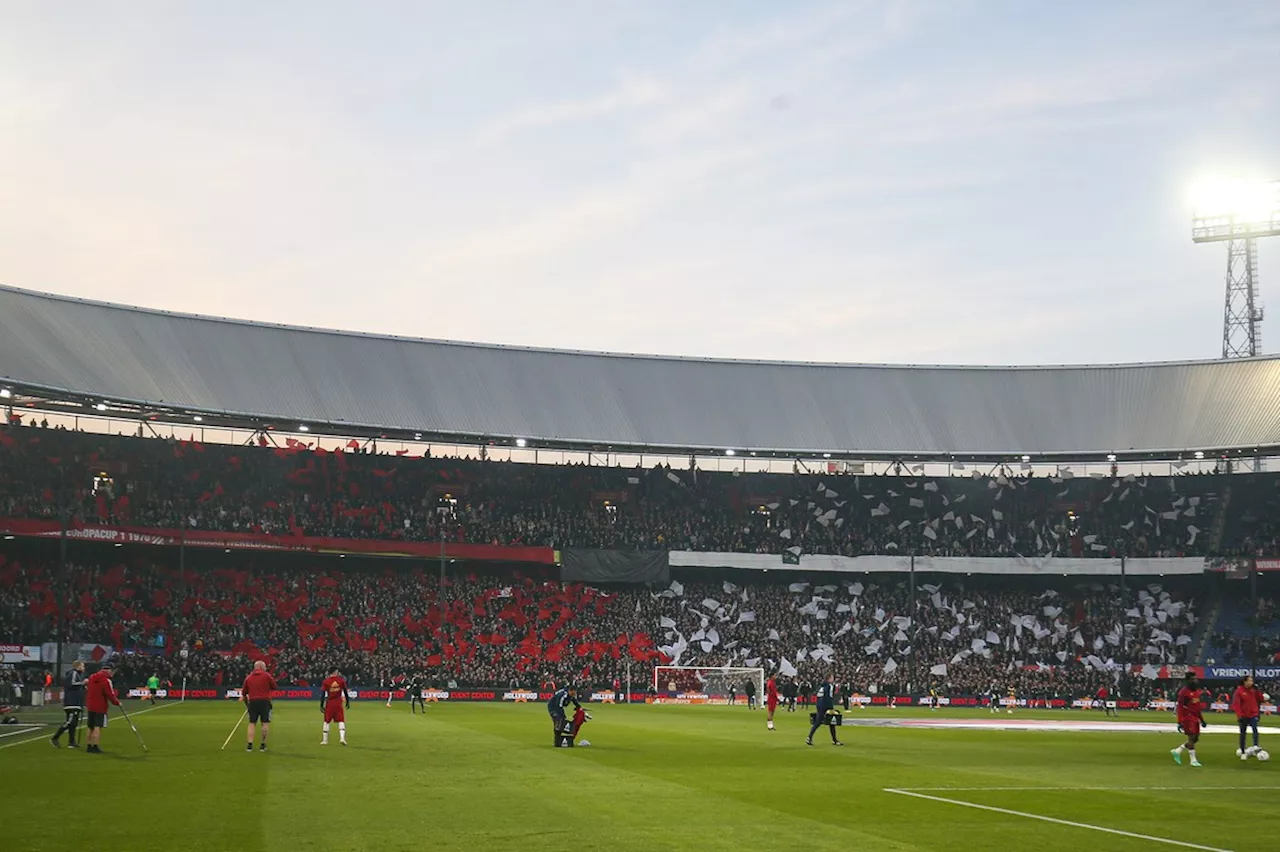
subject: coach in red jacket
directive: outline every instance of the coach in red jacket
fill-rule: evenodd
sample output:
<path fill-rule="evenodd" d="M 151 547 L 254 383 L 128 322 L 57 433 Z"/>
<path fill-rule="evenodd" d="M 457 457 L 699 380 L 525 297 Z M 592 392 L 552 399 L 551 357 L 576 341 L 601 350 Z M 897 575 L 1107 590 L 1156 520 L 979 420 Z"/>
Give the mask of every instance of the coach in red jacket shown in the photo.
<path fill-rule="evenodd" d="M 261 731 L 259 750 L 265 752 L 267 748 L 267 739 L 272 708 L 271 695 L 277 688 L 276 680 L 266 671 L 266 662 L 256 661 L 252 672 L 247 677 L 242 686 L 241 700 L 246 704 L 246 711 L 248 718 L 246 751 L 252 752 L 255 738 L 255 728 L 260 727 Z"/>
<path fill-rule="evenodd" d="M 1258 730 L 1260 707 L 1264 700 L 1263 692 L 1255 686 L 1252 676 L 1245 676 L 1235 690 L 1231 702 L 1231 708 L 1237 717 L 1239 729 L 1239 747 L 1237 753 L 1242 760 L 1247 760 L 1248 756 L 1259 751 L 1259 730 Z M 1252 728 L 1253 747 L 1246 749 L 1246 733 Z"/>
<path fill-rule="evenodd" d="M 111 681 L 112 667 L 105 666 L 86 680 L 85 704 L 88 716 L 88 728 L 86 753 L 101 753 L 99 742 L 102 728 L 106 727 L 109 704 L 120 706 L 120 701 Z"/>

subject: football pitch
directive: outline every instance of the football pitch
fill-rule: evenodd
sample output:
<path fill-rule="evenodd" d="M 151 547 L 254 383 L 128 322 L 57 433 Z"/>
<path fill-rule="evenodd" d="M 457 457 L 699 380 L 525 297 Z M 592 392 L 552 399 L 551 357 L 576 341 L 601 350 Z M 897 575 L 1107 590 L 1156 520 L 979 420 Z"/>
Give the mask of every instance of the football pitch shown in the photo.
<path fill-rule="evenodd" d="M 787 848 L 846 850 L 1140 849 L 1275 850 L 1280 842 L 1280 764 L 1236 759 L 1233 719 L 1216 715 L 1200 746 L 1201 769 L 1175 765 L 1167 751 L 1180 741 L 1167 714 L 1127 712 L 1117 722 L 1077 711 L 990 715 L 986 711 L 851 710 L 840 733 L 847 746 L 834 748 L 824 728 L 806 748 L 807 712 L 777 713 L 778 731 L 766 731 L 763 712 L 724 707 L 591 706 L 594 719 L 582 730 L 591 747 L 556 750 L 542 705 L 436 704 L 415 717 L 406 703 L 358 702 L 348 712 L 348 747 L 321 744 L 318 705 L 283 701 L 276 704 L 268 753 L 245 754 L 242 727 L 225 751 L 219 749 L 242 711 L 236 703 L 126 704 L 150 751 L 145 755 L 123 718 L 113 717 L 103 739 L 103 756 L 51 747 L 45 733 L 0 732 L 5 850 L 64 848 L 234 850 L 321 848 L 329 850 L 547 849 L 724 850 Z M 1082 721 L 1119 728 L 1161 723 L 1168 731 L 1009 730 L 990 726 L 1050 719 L 1067 729 Z M 969 727 L 902 727 L 904 721 L 979 723 Z M 1263 735 L 1263 747 L 1280 745 L 1274 728 Z"/>

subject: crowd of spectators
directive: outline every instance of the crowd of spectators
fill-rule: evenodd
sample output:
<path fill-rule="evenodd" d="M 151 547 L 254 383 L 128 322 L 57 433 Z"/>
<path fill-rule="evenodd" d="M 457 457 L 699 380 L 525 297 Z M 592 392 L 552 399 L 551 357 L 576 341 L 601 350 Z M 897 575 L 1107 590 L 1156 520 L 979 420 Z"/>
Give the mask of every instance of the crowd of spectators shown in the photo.
<path fill-rule="evenodd" d="M 123 654 L 122 677 L 131 684 L 156 673 L 165 681 L 217 686 L 237 684 L 255 660 L 266 659 L 282 683 L 314 684 L 337 667 L 355 684 L 376 685 L 413 673 L 436 685 L 526 687 L 572 680 L 604 685 L 629 673 L 634 684 L 652 684 L 654 665 L 750 666 L 816 683 L 829 671 L 861 692 L 893 692 L 933 683 L 950 692 L 975 694 L 1011 686 L 1027 694 L 1091 689 L 1122 680 L 1149 683 L 1161 666 L 1183 663 L 1195 622 L 1194 596 L 1154 585 L 1123 591 L 1113 584 L 1085 583 L 1054 589 L 1022 579 L 974 578 L 920 583 L 912 599 L 907 581 L 867 575 L 858 580 L 766 582 L 762 576 L 730 571 L 723 580 L 679 579 L 666 588 L 632 587 L 606 590 L 555 581 L 540 571 L 506 569 L 449 576 L 358 560 L 287 555 L 206 557 L 208 564 L 179 570 L 142 554 L 126 562 L 72 563 L 63 600 L 67 640 L 100 645 L 102 654 Z M 6 641 L 36 643 L 54 639 L 59 600 L 49 561 L 0 554 L 0 634 Z M 1148 677 L 1131 677 L 1132 665 L 1148 665 Z"/>
<path fill-rule="evenodd" d="M 0 517 L 53 518 L 68 505 L 78 521 L 158 528 L 420 541 L 456 540 L 480 544 L 773 553 L 795 547 L 806 553 L 848 555 L 910 553 L 941 556 L 1192 556 L 1273 549 L 1277 542 L 1271 514 L 1251 514 L 1248 499 L 1229 502 L 1222 541 L 1211 540 L 1224 489 L 1245 478 L 1275 500 L 1280 476 L 1074 476 L 1066 467 L 1049 477 L 1006 468 L 929 478 L 906 468 L 891 476 L 746 473 L 689 469 L 553 465 L 377 454 L 353 441 L 348 448 L 331 452 L 288 439 L 279 447 L 263 436 L 254 446 L 233 446 L 0 425 Z"/>
<path fill-rule="evenodd" d="M 571 679 L 607 683 L 630 667 L 633 682 L 649 682 L 655 664 L 756 666 L 814 683 L 833 670 L 841 683 L 887 692 L 933 683 L 949 691 L 975 693 L 1012 687 L 1024 693 L 1077 692 L 1128 680 L 1133 691 L 1149 688 L 1158 667 L 1186 662 L 1195 626 L 1195 597 L 1189 590 L 1107 582 L 1053 588 L 1021 579 L 952 578 L 920 583 L 913 598 L 906 580 L 884 578 L 767 582 L 761 575 L 689 576 L 667 588 L 607 589 L 560 583 L 542 569 L 477 574 L 472 565 L 443 579 L 421 569 L 289 554 L 236 556 L 179 570 L 161 551 L 112 562 L 88 545 L 74 560 L 60 596 L 45 551 L 0 549 L 0 640 L 36 642 L 52 638 L 60 600 L 69 639 L 125 653 L 125 675 L 216 684 L 236 682 L 255 659 L 268 659 L 284 683 L 314 683 L 335 666 L 356 683 L 375 684 L 412 671 L 438 684 L 526 686 Z M 339 538 L 466 542 L 493 545 L 862 555 L 914 553 L 927 556 L 1170 556 L 1274 552 L 1280 476 L 1224 476 L 1037 476 L 1004 468 L 931 479 L 906 468 L 891 476 L 741 473 L 689 469 L 546 465 L 377 454 L 355 444 L 335 452 L 261 438 L 254 447 L 126 437 L 0 425 L 0 518 L 54 518 L 68 510 L 76 523 Z M 1256 617 L 1274 619 L 1274 607 L 1266 597 Z"/>
<path fill-rule="evenodd" d="M 1263 593 L 1256 597 L 1242 590 L 1229 590 L 1222 598 L 1222 609 L 1217 622 L 1217 629 L 1211 634 L 1206 653 L 1219 665 L 1234 666 L 1249 664 L 1280 664 L 1280 620 L 1277 615 L 1274 595 Z M 1272 585 L 1259 583 L 1265 588 Z"/>
<path fill-rule="evenodd" d="M 1185 664 L 1196 622 L 1194 599 L 1189 593 L 1176 594 L 1157 585 L 1122 591 L 1117 585 L 1089 582 L 1056 590 L 1027 580 L 967 578 L 962 585 L 949 580 L 920 583 L 912 600 L 908 581 L 867 578 L 837 582 L 738 585 L 731 581 L 679 583 L 641 606 L 648 618 L 656 621 L 661 648 L 679 664 L 693 666 L 760 666 L 816 684 L 828 673 L 864 692 L 898 692 L 912 682 L 918 689 L 932 683 L 949 693 L 982 694 L 994 688 L 1040 692 L 1065 692 L 1116 684 L 1119 679 L 1153 682 L 1163 666 Z M 1145 667 L 1145 677 L 1129 678 L 1133 666 Z"/>

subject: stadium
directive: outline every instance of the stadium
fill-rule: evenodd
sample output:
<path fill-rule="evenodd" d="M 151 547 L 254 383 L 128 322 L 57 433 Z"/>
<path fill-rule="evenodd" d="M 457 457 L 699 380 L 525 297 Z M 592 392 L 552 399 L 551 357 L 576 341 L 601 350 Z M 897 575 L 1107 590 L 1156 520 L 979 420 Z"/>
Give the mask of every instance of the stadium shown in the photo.
<path fill-rule="evenodd" d="M 1264 691 L 1262 745 L 1270 744 L 1280 670 L 1275 603 L 1280 566 L 1280 475 L 1265 471 L 1280 445 L 1280 360 L 1268 357 L 1181 363 L 1029 368 L 914 367 L 696 360 L 483 346 L 256 324 L 147 310 L 0 288 L 0 535 L 0 637 L 8 679 L 0 758 L 11 770 L 18 809 L 39 807 L 91 773 L 96 805 L 120 816 L 120 843 L 148 819 L 139 802 L 177 804 L 162 833 L 173 848 L 266 848 L 321 841 L 339 848 L 398 848 L 406 831 L 449 849 L 508 842 L 535 849 L 582 842 L 597 848 L 731 848 L 765 831 L 802 831 L 821 848 L 877 843 L 889 848 L 1071 846 L 1268 849 L 1231 838 L 1233 822 L 1275 795 L 1267 764 L 1236 758 L 1231 693 L 1245 673 Z M 104 762 L 86 769 L 47 745 L 62 716 L 60 683 L 73 662 L 109 667 L 129 718 L 108 721 Z M 1179 742 L 1172 701 L 1188 672 L 1202 679 L 1207 727 L 1203 773 L 1189 779 L 1167 754 Z M 242 683 L 259 661 L 275 679 L 272 753 L 244 758 L 237 737 Z M 336 669 L 350 686 L 351 748 L 320 746 L 320 684 Z M 567 684 L 594 714 L 571 753 L 547 736 L 545 703 Z M 810 711 L 830 675 L 845 751 L 804 747 Z M 1173 835 L 1161 809 L 1193 793 L 1203 817 Z M 233 828 L 204 801 L 262 816 Z M 766 681 L 781 703 L 765 725 Z M 833 781 L 814 791 L 815 760 Z"/>

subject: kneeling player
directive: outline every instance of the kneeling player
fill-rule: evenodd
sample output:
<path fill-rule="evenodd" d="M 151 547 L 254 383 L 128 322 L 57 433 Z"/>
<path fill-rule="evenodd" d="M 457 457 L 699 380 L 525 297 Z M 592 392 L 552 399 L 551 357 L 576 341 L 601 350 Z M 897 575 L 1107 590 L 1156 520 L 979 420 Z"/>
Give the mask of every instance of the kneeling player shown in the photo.
<path fill-rule="evenodd" d="M 548 702 L 547 709 L 553 723 L 553 730 L 554 734 L 553 743 L 558 746 L 560 741 L 560 734 L 566 724 L 567 706 L 571 702 L 576 709 L 581 710 L 581 706 L 576 697 L 576 689 L 570 685 L 556 691 Z"/>
<path fill-rule="evenodd" d="M 1194 673 L 1186 673 L 1184 686 L 1178 691 L 1176 709 L 1179 727 L 1186 735 L 1186 742 L 1171 751 L 1174 761 L 1181 765 L 1183 751 L 1190 753 L 1190 765 L 1199 768 L 1202 764 L 1198 761 L 1195 748 L 1204 722 L 1199 688 Z"/>
<path fill-rule="evenodd" d="M 345 709 L 349 709 L 349 696 L 347 683 L 336 668 L 322 684 L 322 707 L 324 715 L 322 738 L 322 745 L 327 745 L 330 728 L 330 724 L 336 722 L 338 726 L 340 741 L 341 745 L 346 745 L 345 734 Z"/>

